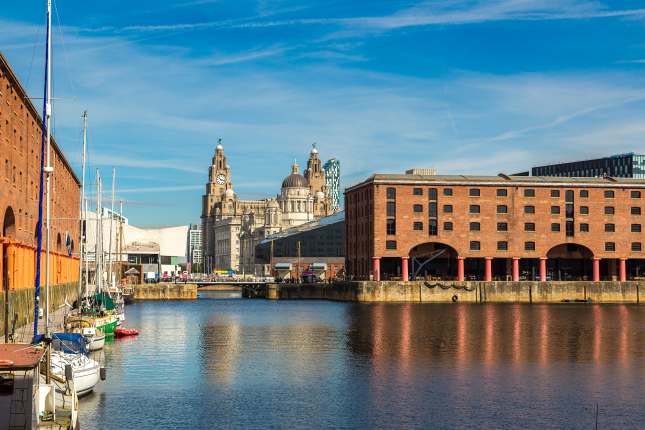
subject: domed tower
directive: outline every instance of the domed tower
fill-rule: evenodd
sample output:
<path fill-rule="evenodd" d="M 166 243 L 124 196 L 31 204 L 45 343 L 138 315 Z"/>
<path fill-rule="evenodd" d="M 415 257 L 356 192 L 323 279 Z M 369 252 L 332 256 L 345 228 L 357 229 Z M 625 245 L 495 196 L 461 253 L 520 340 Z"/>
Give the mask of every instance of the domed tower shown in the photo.
<path fill-rule="evenodd" d="M 204 256 L 212 256 L 214 253 L 214 241 L 212 235 L 212 226 L 215 220 L 218 205 L 223 200 L 225 191 L 232 188 L 231 177 L 231 170 L 227 163 L 221 138 L 220 138 L 216 147 L 209 170 L 209 180 L 206 186 L 206 192 L 202 199 L 202 229 L 203 239 L 202 243 Z"/>
<path fill-rule="evenodd" d="M 310 156 L 307 163 L 307 168 L 304 175 L 308 182 L 311 190 L 312 195 L 314 195 L 321 190 L 324 194 L 325 188 L 325 176 L 324 172 L 317 148 L 315 143 L 314 143 L 310 152 Z"/>
<path fill-rule="evenodd" d="M 305 176 L 309 184 L 311 195 L 315 197 L 314 208 L 314 213 L 316 217 L 323 217 L 328 215 L 328 209 L 329 205 L 326 196 L 326 181 L 325 172 L 315 143 L 314 143 L 310 152 L 310 156 L 307 165 Z"/>
<path fill-rule="evenodd" d="M 290 226 L 295 226 L 310 221 L 314 219 L 313 208 L 313 200 L 307 179 L 303 175 L 299 174 L 299 165 L 294 161 L 291 170 L 291 174 L 283 179 L 281 192 L 277 199 L 280 209 L 282 213 L 283 225 Z"/>

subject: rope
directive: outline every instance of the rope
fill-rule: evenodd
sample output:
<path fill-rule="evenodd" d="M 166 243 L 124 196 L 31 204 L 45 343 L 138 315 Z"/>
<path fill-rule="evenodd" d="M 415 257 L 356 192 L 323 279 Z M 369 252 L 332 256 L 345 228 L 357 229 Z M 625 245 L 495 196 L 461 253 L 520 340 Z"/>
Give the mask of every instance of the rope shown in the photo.
<path fill-rule="evenodd" d="M 475 291 L 475 287 L 470 287 L 466 284 L 467 285 L 458 285 L 452 284 L 448 285 L 440 283 L 436 283 L 432 284 L 427 281 L 424 281 L 424 286 L 430 289 L 438 287 L 444 290 L 454 289 L 459 290 L 463 290 L 469 292 Z"/>

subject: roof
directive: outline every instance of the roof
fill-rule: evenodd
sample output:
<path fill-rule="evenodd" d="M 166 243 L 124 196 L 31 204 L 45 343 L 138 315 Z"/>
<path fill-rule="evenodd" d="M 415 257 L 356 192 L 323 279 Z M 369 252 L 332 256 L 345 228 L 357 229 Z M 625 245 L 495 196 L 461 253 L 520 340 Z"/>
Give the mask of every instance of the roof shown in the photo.
<path fill-rule="evenodd" d="M 503 174 L 495 176 L 457 175 L 421 175 L 399 174 L 383 174 L 377 173 L 363 181 L 346 189 L 346 192 L 371 183 L 392 184 L 423 184 L 470 185 L 499 186 L 547 186 L 554 187 L 561 186 L 584 187 L 628 187 L 645 188 L 645 179 L 610 177 L 601 178 L 587 177 L 560 177 L 538 176 L 510 176 Z"/>
<path fill-rule="evenodd" d="M 272 242 L 272 241 L 293 235 L 298 234 L 340 222 L 344 222 L 345 218 L 345 211 L 340 211 L 332 215 L 317 220 L 294 227 L 271 235 L 259 242 L 260 244 Z"/>
<path fill-rule="evenodd" d="M 7 71 L 8 77 L 12 82 L 26 107 L 31 113 L 36 120 L 37 123 L 42 126 L 43 122 L 39 112 L 33 104 L 27 93 L 14 72 L 5 56 L 0 51 L 0 66 L 4 66 Z M 67 160 L 63 152 L 56 142 L 52 134 L 51 140 L 51 144 L 55 152 L 59 155 L 62 162 L 67 168 L 73 178 L 80 187 L 80 182 L 76 174 Z"/>
<path fill-rule="evenodd" d="M 0 370 L 26 370 L 35 368 L 42 359 L 46 349 L 29 344 L 15 343 L 17 344 L 0 344 L 0 360 L 10 360 L 14 364 L 10 366 L 0 366 Z"/>

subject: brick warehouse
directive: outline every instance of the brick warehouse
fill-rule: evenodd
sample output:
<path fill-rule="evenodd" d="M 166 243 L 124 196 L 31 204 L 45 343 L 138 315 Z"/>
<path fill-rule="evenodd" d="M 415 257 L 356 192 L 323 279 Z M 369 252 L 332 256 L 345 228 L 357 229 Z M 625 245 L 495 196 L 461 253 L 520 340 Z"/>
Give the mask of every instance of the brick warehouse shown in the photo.
<path fill-rule="evenodd" d="M 29 288 L 34 286 L 40 164 L 41 138 L 41 118 L 4 56 L 0 52 L 0 219 L 2 226 L 0 233 L 0 277 L 2 289 Z M 80 184 L 60 149 L 52 138 L 52 165 L 54 169 L 51 185 L 52 194 L 51 207 L 51 236 L 50 283 L 54 285 L 78 281 L 78 258 L 69 257 L 76 250 L 79 236 L 79 212 Z M 41 271 L 44 283 L 44 264 Z"/>
<path fill-rule="evenodd" d="M 413 278 L 471 280 L 589 280 L 593 281 L 639 279 L 645 271 L 645 255 L 642 250 L 643 196 L 645 192 L 645 180 L 626 178 L 575 178 L 508 176 L 440 176 L 405 174 L 375 174 L 366 180 L 347 189 L 345 193 L 346 223 L 346 271 L 353 279 L 408 279 Z"/>

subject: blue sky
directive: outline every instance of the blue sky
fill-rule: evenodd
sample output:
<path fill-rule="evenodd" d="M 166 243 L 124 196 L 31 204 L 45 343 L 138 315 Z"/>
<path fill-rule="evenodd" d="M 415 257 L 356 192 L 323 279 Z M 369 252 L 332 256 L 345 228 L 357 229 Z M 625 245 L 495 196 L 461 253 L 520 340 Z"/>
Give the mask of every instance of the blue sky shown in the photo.
<path fill-rule="evenodd" d="M 399 172 L 412 167 L 436 166 L 441 173 L 493 174 L 518 172 L 537 164 L 645 150 L 645 1 L 547 0 L 329 1 L 237 0 L 155 0 L 92 2 L 77 0 L 57 0 L 54 18 L 55 68 L 55 136 L 76 168 L 80 161 L 81 111 L 89 110 L 90 169 L 100 168 L 105 178 L 113 165 L 117 170 L 118 197 L 124 199 L 131 222 L 140 225 L 168 225 L 198 221 L 208 168 L 218 137 L 222 138 L 233 172 L 234 189 L 243 198 L 258 198 L 275 195 L 294 158 L 303 166 L 312 142 L 317 142 L 322 158 L 339 157 L 346 187 L 376 172 Z M 45 0 L 6 3 L 0 13 L 0 46 L 31 95 L 40 96 L 42 84 Z"/>

